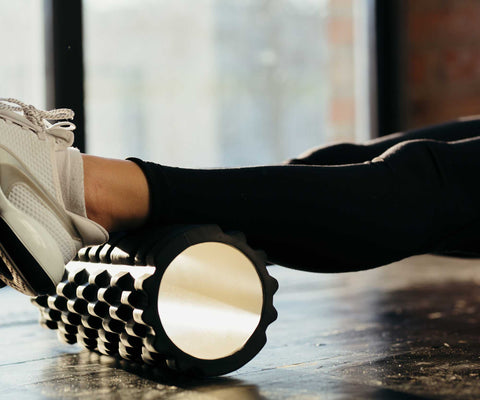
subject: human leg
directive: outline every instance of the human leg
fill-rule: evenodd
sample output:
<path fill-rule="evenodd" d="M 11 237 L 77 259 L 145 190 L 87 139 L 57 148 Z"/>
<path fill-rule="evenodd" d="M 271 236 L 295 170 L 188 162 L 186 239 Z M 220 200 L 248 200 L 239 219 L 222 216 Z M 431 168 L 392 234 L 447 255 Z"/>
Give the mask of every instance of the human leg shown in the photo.
<path fill-rule="evenodd" d="M 82 154 L 86 181 L 90 183 L 85 188 L 85 196 L 89 205 L 89 217 L 103 226 L 109 231 L 114 231 L 139 227 L 146 222 L 150 202 L 147 183 L 143 174 L 138 166 L 131 161 L 109 159 Z M 480 134 L 480 118 L 468 118 L 413 130 L 402 133 L 397 133 L 372 140 L 362 144 L 344 143 L 324 146 L 308 152 L 305 156 L 290 160 L 287 164 L 298 165 L 341 165 L 368 162 L 393 146 L 403 142 L 421 139 L 426 139 L 449 142 L 475 137 Z M 154 186 L 162 185 L 163 177 L 155 176 Z M 119 198 L 125 201 L 119 202 Z"/>
<path fill-rule="evenodd" d="M 480 136 L 480 117 L 470 117 L 436 125 L 421 128 L 400 133 L 396 133 L 374 139 L 364 143 L 345 143 L 331 144 L 312 149 L 293 159 L 288 160 L 286 164 L 307 165 L 339 165 L 361 163 L 372 159 L 398 143 L 411 140 L 426 139 L 441 141 L 456 141 Z"/>
<path fill-rule="evenodd" d="M 139 167 L 131 161 L 109 159 L 82 154 L 86 181 L 90 183 L 85 188 L 85 196 L 89 205 L 89 217 L 111 231 L 136 228 L 145 223 L 148 215 L 149 205 L 148 187 L 144 176 Z M 310 151 L 308 156 L 290 160 L 289 164 L 302 165 L 340 165 L 362 163 L 371 160 L 399 143 L 413 140 L 426 139 L 441 141 L 455 141 L 480 135 L 480 118 L 470 118 L 446 123 L 409 131 L 404 133 L 398 133 L 375 139 L 363 144 L 344 143 L 329 145 Z M 155 176 L 153 186 L 158 186 L 162 184 L 163 176 Z M 125 201 L 119 202 L 119 198 Z"/>
<path fill-rule="evenodd" d="M 145 224 L 149 209 L 149 191 L 145 177 L 140 168 L 133 161 L 110 159 L 82 154 L 83 160 L 85 187 L 85 199 L 88 217 L 102 226 L 110 232 L 135 229 Z"/>
<path fill-rule="evenodd" d="M 89 217 L 111 231 L 134 229 L 144 224 L 185 223 L 216 223 L 225 228 L 244 231 L 251 244 L 267 251 L 270 261 L 295 268 L 323 272 L 336 272 L 370 268 L 416 254 L 434 251 L 454 251 L 460 248 L 475 252 L 477 248 L 478 191 L 474 183 L 478 172 L 479 138 L 455 142 L 444 142 L 429 140 L 414 140 L 398 144 L 370 162 L 338 166 L 293 165 L 209 170 L 193 170 L 161 166 L 136 160 L 128 161 L 112 160 L 83 156 L 86 210 Z M 65 209 L 81 244 L 92 244 L 82 238 L 87 222 L 80 224 L 78 217 Z M 53 146 L 64 127 L 49 127 L 45 130 L 30 130 L 35 135 L 46 134 Z M 8 191 L 13 187 L 2 178 L 2 190 Z M 57 190 L 55 195 L 61 206 L 61 193 Z M 47 236 L 54 236 L 58 233 L 54 228 Z"/>
<path fill-rule="evenodd" d="M 251 245 L 265 250 L 271 262 L 295 268 L 321 272 L 337 272 L 365 269 L 382 265 L 416 254 L 448 250 L 465 242 L 466 230 L 459 238 L 459 243 L 455 244 L 456 233 L 466 229 L 474 231 L 479 217 L 480 190 L 472 182 L 480 167 L 476 154 L 480 154 L 480 138 L 466 141 L 450 143 L 427 140 L 410 141 L 398 144 L 372 162 L 342 166 L 308 166 L 296 165 L 226 169 L 196 170 L 161 166 L 136 160 L 146 174 L 149 182 L 157 181 L 157 185 L 150 188 L 153 193 L 150 222 L 156 224 L 185 223 L 217 223 L 224 228 L 243 231 Z M 472 248 L 478 243 L 473 239 Z"/>

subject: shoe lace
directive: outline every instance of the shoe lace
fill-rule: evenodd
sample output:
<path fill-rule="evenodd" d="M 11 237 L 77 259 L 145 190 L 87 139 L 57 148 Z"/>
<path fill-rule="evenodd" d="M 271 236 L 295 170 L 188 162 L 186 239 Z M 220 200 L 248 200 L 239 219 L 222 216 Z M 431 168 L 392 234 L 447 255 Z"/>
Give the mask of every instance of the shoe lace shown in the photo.
<path fill-rule="evenodd" d="M 58 122 L 52 125 L 47 120 L 56 121 L 67 119 L 73 119 L 75 113 L 70 109 L 64 108 L 47 111 L 38 109 L 19 100 L 12 98 L 0 98 L 0 110 L 13 111 L 13 112 L 22 113 L 37 129 L 36 133 L 41 140 L 45 140 L 48 135 L 54 137 L 57 144 L 62 144 L 68 147 L 72 145 L 74 140 L 74 136 L 73 132 L 76 127 L 72 122 L 66 121 Z"/>

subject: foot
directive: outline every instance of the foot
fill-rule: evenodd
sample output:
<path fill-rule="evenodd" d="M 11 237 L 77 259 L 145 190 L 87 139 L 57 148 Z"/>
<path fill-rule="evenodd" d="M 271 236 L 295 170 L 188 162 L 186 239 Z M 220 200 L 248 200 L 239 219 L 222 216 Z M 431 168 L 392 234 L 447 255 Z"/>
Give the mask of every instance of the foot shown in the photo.
<path fill-rule="evenodd" d="M 45 120 L 73 119 L 73 112 L 67 109 L 42 111 L 13 99 L 0 99 L 0 277 L 3 282 L 25 294 L 32 295 L 47 293 L 55 288 L 62 278 L 66 264 L 74 257 L 79 249 L 87 245 L 99 244 L 108 240 L 108 233 L 101 226 L 82 215 L 67 210 L 63 199 L 60 176 L 57 165 L 57 158 L 72 145 L 74 124 L 67 122 L 60 122 L 52 125 Z"/>

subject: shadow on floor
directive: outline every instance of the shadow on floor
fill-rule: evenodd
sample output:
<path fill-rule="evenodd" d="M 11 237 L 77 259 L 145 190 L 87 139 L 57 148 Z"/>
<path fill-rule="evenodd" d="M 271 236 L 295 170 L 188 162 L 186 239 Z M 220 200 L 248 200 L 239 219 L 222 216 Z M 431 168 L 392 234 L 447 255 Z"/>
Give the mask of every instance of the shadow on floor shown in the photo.
<path fill-rule="evenodd" d="M 47 385 L 42 392 L 64 398 L 80 398 L 94 394 L 96 398 L 108 398 L 108 394 L 117 393 L 121 399 L 126 398 L 130 399 L 173 398 L 183 394 L 187 398 L 206 397 L 214 399 L 249 400 L 264 399 L 260 395 L 257 385 L 247 384 L 241 380 L 227 377 L 196 379 L 182 377 L 143 365 L 134 364 L 86 351 L 76 354 L 66 354 L 56 359 L 56 365 L 44 370 L 43 382 Z"/>
<path fill-rule="evenodd" d="M 348 365 L 337 370 L 336 374 L 340 374 L 349 382 L 370 382 L 383 388 L 374 398 L 403 399 L 406 394 L 421 396 L 411 398 L 480 398 L 480 286 L 473 282 L 449 282 L 445 283 L 418 286 L 390 292 L 382 292 L 372 305 L 372 311 L 377 315 L 376 322 L 370 330 L 361 333 L 370 343 L 366 345 L 371 349 L 370 360 L 354 365 Z"/>

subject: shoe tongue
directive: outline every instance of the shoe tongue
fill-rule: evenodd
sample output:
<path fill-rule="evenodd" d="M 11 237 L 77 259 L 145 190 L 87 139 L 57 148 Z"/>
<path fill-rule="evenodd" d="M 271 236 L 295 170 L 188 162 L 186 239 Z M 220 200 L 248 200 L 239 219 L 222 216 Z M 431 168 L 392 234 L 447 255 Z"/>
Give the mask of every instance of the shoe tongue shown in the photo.
<path fill-rule="evenodd" d="M 109 234 L 102 226 L 91 220 L 82 216 L 73 213 L 69 211 L 66 211 L 74 225 L 81 237 L 83 246 L 98 245 L 106 242 L 109 238 Z"/>
<path fill-rule="evenodd" d="M 32 131 L 36 132 L 40 131 L 38 126 L 34 124 L 23 115 L 16 112 L 4 110 L 2 110 L 2 114 L 7 116 L 10 120 L 16 121 L 22 125 L 22 126 L 26 126 L 32 130 Z"/>
<path fill-rule="evenodd" d="M 84 181 L 83 162 L 81 154 L 77 148 L 68 148 L 55 152 L 55 157 L 61 193 L 65 209 L 75 214 L 85 217 L 87 216 L 86 212 L 84 188 Z"/>

